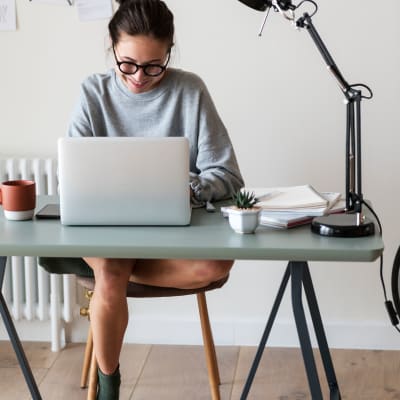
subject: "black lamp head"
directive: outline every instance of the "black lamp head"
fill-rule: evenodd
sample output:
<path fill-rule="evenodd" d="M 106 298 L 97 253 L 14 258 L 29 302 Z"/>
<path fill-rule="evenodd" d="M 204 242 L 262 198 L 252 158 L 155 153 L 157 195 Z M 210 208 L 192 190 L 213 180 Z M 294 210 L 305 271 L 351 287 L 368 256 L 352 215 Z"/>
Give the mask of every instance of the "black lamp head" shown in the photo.
<path fill-rule="evenodd" d="M 239 1 L 248 6 L 256 10 L 261 11 L 266 11 L 269 7 L 273 6 L 273 1 L 271 0 L 239 0 Z M 275 8 L 279 7 L 281 10 L 285 11 L 289 10 L 293 10 L 297 7 L 293 5 L 291 0 L 276 0 L 274 7 Z"/>
<path fill-rule="evenodd" d="M 269 7 L 271 6 L 271 1 L 263 0 L 239 0 L 239 1 L 252 8 L 259 11 L 264 11 Z"/>

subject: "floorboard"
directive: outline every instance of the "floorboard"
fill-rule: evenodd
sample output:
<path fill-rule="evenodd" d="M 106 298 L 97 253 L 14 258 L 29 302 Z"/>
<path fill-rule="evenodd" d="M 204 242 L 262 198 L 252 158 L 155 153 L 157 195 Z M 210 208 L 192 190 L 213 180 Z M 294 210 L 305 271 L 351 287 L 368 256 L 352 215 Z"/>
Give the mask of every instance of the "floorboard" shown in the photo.
<path fill-rule="evenodd" d="M 120 400 L 210 400 L 210 395 L 203 346 L 138 345 L 130 344 L 123 346 L 121 361 L 122 383 Z M 348 350 L 332 349 L 331 353 L 343 400 L 400 400 L 400 351 Z M 58 353 L 52 353 L 48 343 L 23 342 L 23 346 L 44 400 L 86 400 L 86 391 L 79 387 L 84 344 L 71 344 Z M 266 348 L 247 400 L 311 400 L 301 354 L 298 348 Z M 221 380 L 221 400 L 239 400 L 248 372 L 256 351 L 255 347 L 219 346 L 217 350 Z M 0 398 L 6 400 L 29 400 L 30 396 L 10 343 L 2 341 L 0 345 Z M 328 390 L 319 354 L 315 352 L 318 370 L 323 391 L 324 398 L 329 399 Z"/>

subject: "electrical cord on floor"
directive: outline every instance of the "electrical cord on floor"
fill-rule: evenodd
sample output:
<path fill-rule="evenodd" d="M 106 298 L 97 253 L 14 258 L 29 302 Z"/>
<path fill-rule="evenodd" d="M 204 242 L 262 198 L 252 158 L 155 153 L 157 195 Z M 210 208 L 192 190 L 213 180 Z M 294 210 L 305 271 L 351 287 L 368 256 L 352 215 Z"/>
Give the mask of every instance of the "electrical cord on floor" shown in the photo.
<path fill-rule="evenodd" d="M 400 333 L 400 329 L 397 325 L 399 324 L 399 320 L 395 309 L 391 300 L 388 300 L 387 294 L 386 287 L 383 274 L 383 254 L 381 254 L 380 259 L 380 278 L 383 290 L 383 293 L 385 301 L 385 306 L 390 319 L 392 324 L 396 330 Z M 377 215 L 370 205 L 363 200 L 362 202 L 369 210 L 373 215 L 378 224 L 379 228 L 379 232 L 382 237 L 383 232 L 381 223 Z"/>

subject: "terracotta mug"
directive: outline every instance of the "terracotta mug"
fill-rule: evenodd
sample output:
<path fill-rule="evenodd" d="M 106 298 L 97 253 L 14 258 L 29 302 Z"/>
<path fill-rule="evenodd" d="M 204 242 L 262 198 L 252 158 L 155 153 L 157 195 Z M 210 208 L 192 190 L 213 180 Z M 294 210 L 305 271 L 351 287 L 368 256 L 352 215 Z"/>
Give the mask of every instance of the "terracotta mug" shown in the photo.
<path fill-rule="evenodd" d="M 26 180 L 11 180 L 11 181 L 2 182 L 0 190 L 0 203 L 3 207 L 5 217 L 10 220 L 28 220 L 33 218 L 35 206 L 36 206 L 36 190 L 34 181 Z"/>

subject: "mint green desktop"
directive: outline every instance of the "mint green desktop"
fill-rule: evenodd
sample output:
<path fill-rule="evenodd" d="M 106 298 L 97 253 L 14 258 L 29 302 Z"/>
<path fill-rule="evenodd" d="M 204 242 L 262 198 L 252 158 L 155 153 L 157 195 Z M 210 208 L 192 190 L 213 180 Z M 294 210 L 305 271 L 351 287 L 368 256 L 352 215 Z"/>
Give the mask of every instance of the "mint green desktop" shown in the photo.
<path fill-rule="evenodd" d="M 339 392 L 308 267 L 307 261 L 375 261 L 383 251 L 383 240 L 378 234 L 360 238 L 329 238 L 313 234 L 308 225 L 290 230 L 276 230 L 269 228 L 259 227 L 255 234 L 243 235 L 234 233 L 220 212 L 208 213 L 203 209 L 194 209 L 190 226 L 182 227 L 74 227 L 62 226 L 58 220 L 7 221 L 0 214 L 0 285 L 2 285 L 7 256 L 77 257 L 88 256 L 114 257 L 125 258 L 170 258 L 219 259 L 276 260 L 288 260 L 289 264 L 284 276 L 264 333 L 254 365 L 251 378 L 247 384 L 249 388 L 289 279 L 292 281 L 292 302 L 309 384 L 313 399 L 322 399 L 321 392 L 302 304 L 302 287 L 304 287 L 325 368 L 328 383 L 331 388 L 334 398 L 340 398 Z M 0 311 L 33 398 L 42 399 L 39 392 L 2 295 L 0 295 Z M 50 196 L 39 196 L 37 210 L 48 203 L 58 202 L 58 198 Z"/>

